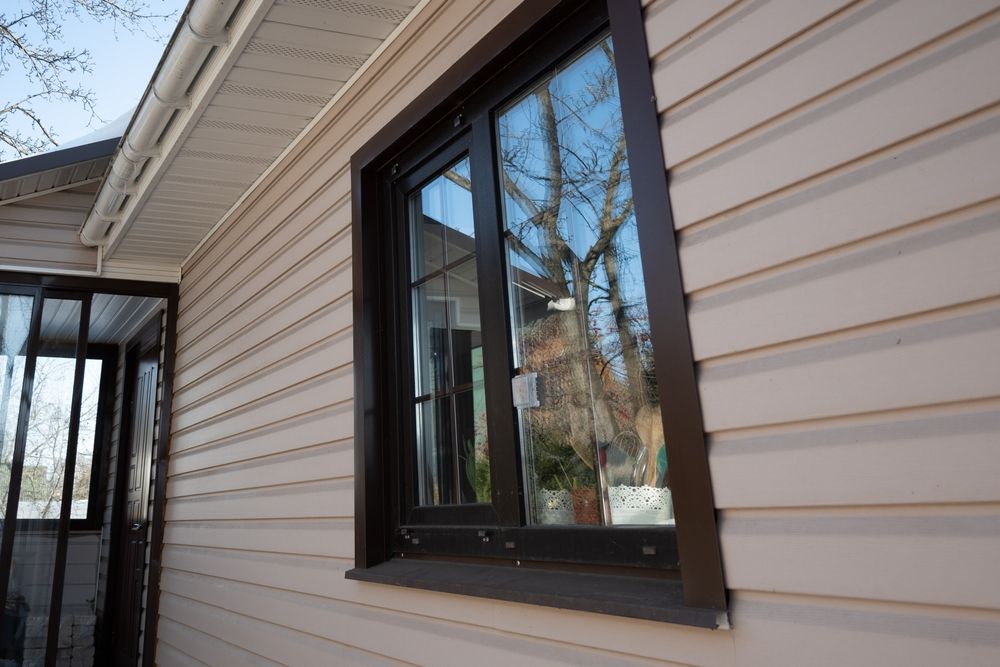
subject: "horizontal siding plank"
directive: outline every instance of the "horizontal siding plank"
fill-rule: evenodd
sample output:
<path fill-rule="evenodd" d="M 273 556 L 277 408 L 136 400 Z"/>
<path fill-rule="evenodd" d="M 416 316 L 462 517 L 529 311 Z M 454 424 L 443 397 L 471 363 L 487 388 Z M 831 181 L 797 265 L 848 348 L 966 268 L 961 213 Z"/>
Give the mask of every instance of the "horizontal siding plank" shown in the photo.
<path fill-rule="evenodd" d="M 212 394 L 197 402 L 175 411 L 173 415 L 173 428 L 181 430 L 263 399 L 281 389 L 294 386 L 334 371 L 349 362 L 353 344 L 352 330 L 348 329 L 303 349 L 286 358 L 258 370 L 252 375 L 232 384 L 223 391 Z"/>
<path fill-rule="evenodd" d="M 967 505 L 950 507 L 868 508 L 773 510 L 729 510 L 721 513 L 720 535 L 728 585 L 734 589 L 905 602 L 930 605 L 1000 609 L 1000 578 L 984 576 L 1000 558 L 1000 505 Z"/>
<path fill-rule="evenodd" d="M 657 105 L 661 112 L 736 69 L 848 4 L 848 0 L 814 0 L 810 2 L 800 2 L 796 0 L 757 0 L 733 5 L 732 10 L 720 16 L 682 46 L 653 64 L 653 80 Z"/>
<path fill-rule="evenodd" d="M 644 15 L 647 43 L 651 59 L 655 58 L 699 27 L 734 3 L 734 0 L 658 0 L 649 3 Z"/>
<path fill-rule="evenodd" d="M 186 365 L 189 360 L 207 352 L 236 332 L 265 316 L 285 302 L 323 281 L 327 290 L 326 295 L 329 300 L 350 292 L 351 286 L 351 275 L 348 257 L 350 242 L 345 243 L 332 243 L 303 258 L 278 281 L 259 285 L 260 292 L 249 291 L 242 303 L 232 304 L 232 308 L 223 310 L 217 316 L 225 318 L 203 332 L 189 331 L 178 335 L 178 366 Z"/>
<path fill-rule="evenodd" d="M 1000 456 L 996 453 L 1000 429 L 1000 405 L 993 401 L 941 410 L 929 415 L 924 411 L 830 422 L 811 428 L 785 428 L 757 433 L 714 436 L 710 444 L 710 460 L 717 508 L 754 508 L 845 505 L 849 506 L 932 503 L 1000 502 Z"/>
<path fill-rule="evenodd" d="M 393 661 L 287 627 L 265 622 L 192 599 L 170 594 L 171 572 L 164 573 L 159 615 L 165 618 L 178 620 L 199 628 L 206 634 L 264 657 L 273 662 L 262 664 L 301 665 L 322 665 L 326 664 L 371 666 L 399 664 Z"/>
<path fill-rule="evenodd" d="M 174 402 L 178 409 L 183 409 L 248 378 L 259 370 L 277 363 L 299 351 L 315 346 L 331 335 L 342 335 L 347 328 L 349 337 L 352 318 L 350 300 L 342 298 L 299 320 L 273 322 L 270 317 L 265 320 L 272 328 L 284 326 L 272 335 L 261 339 L 259 331 L 255 344 L 240 350 L 231 349 L 229 345 L 220 345 L 224 350 L 213 350 L 213 358 L 226 361 L 221 367 L 208 367 L 204 360 L 184 375 L 191 378 L 197 370 L 203 372 L 198 378 L 184 385 L 183 390 L 175 393 Z M 246 343 L 255 338 L 245 335 L 240 335 L 241 342 Z M 297 298 L 290 306 L 299 305 Z"/>
<path fill-rule="evenodd" d="M 568 644 L 618 652 L 628 646 L 628 651 L 647 658 L 660 659 L 666 654 L 679 661 L 723 667 L 733 664 L 730 639 L 723 633 L 638 620 L 569 611 L 557 612 L 535 606 L 355 582 L 344 579 L 344 571 L 353 566 L 352 562 L 281 554 L 260 554 L 211 548 L 168 547 L 164 553 L 164 563 L 171 569 L 273 588 L 323 596 L 347 602 L 486 627 L 519 635 L 550 639 Z"/>
<path fill-rule="evenodd" d="M 281 391 L 241 408 L 200 423 L 196 426 L 173 434 L 172 441 L 178 443 L 181 449 L 215 442 L 270 425 L 294 416 L 313 412 L 324 407 L 340 403 L 353 396 L 353 377 L 351 368 L 344 368 Z"/>
<path fill-rule="evenodd" d="M 276 552 L 333 558 L 354 559 L 354 519 L 292 519 L 270 520 L 256 519 L 247 521 L 202 521 L 168 522 L 165 527 L 164 543 L 168 545 L 182 545 L 265 552 Z"/>
<path fill-rule="evenodd" d="M 726 290 L 713 290 L 711 294 L 693 297 L 689 304 L 689 318 L 696 359 L 709 358 L 933 310 L 1000 295 L 1000 199 L 989 206 L 977 208 L 858 247 L 827 257 L 814 258 L 807 264 L 775 272 Z"/>
<path fill-rule="evenodd" d="M 785 197 L 743 210 L 713 225 L 681 234 L 679 246 L 685 289 L 693 291 L 829 249 L 1000 196 L 1000 182 L 993 176 L 1000 167 L 1000 114 L 995 111 L 952 126 L 904 150 L 887 152 L 870 162 L 818 182 Z"/>
<path fill-rule="evenodd" d="M 669 166 L 681 163 L 729 139 L 868 72 L 996 7 L 996 0 L 973 0 L 952 5 L 923 0 L 912 2 L 861 2 L 816 27 L 665 115 L 663 142 Z"/>
<path fill-rule="evenodd" d="M 654 661 L 606 653 L 522 637 L 516 641 L 488 629 L 380 610 L 330 599 L 229 581 L 223 583 L 213 578 L 166 570 L 163 580 L 164 590 L 196 600 L 207 600 L 234 613 L 276 624 L 288 624 L 312 635 L 340 642 L 348 642 L 360 648 L 417 664 L 464 667 L 470 664 L 507 664 L 511 661 L 525 661 L 533 665 L 576 665 L 582 667 L 603 667 L 610 663 L 621 665 L 652 665 Z M 391 642 L 384 641 L 387 634 L 393 638 Z M 448 650 L 442 650 L 442 642 L 446 642 Z M 214 595 L 206 596 L 206 590 L 211 590 Z"/>
<path fill-rule="evenodd" d="M 877 665 L 881 667 L 912 667 L 916 665 L 961 665 L 965 667 L 994 667 L 1000 652 L 1000 619 L 994 614 L 973 613 L 963 610 L 871 603 L 825 598 L 784 596 L 738 592 L 732 601 L 733 615 L 741 620 L 739 628 L 732 636 L 742 664 L 776 667 L 841 667 L 845 665 Z"/>
<path fill-rule="evenodd" d="M 184 653 L 179 649 L 171 645 L 166 643 L 158 638 L 156 649 L 156 664 L 184 667 L 199 667 L 208 665 Z M 164 619 L 164 623 L 172 623 L 168 619 Z"/>
<path fill-rule="evenodd" d="M 288 419 L 251 432 L 244 432 L 233 438 L 205 446 L 173 451 L 170 458 L 168 471 L 170 475 L 177 475 L 299 449 L 332 441 L 340 441 L 353 436 L 353 401 L 346 402 Z"/>
<path fill-rule="evenodd" d="M 169 498 L 176 498 L 184 496 L 308 482 L 352 475 L 354 459 L 353 440 L 345 442 L 317 446 L 284 454 L 278 454 L 255 460 L 170 478 Z"/>
<path fill-rule="evenodd" d="M 220 640 L 191 625 L 192 619 L 182 617 L 176 621 L 163 615 L 158 623 L 156 664 L 171 665 L 242 665 L 266 667 L 278 666 L 281 664 L 249 652 L 237 646 Z"/>
<path fill-rule="evenodd" d="M 353 516 L 353 486 L 351 478 L 331 481 L 313 482 L 247 491 L 228 492 L 216 494 L 173 498 L 166 505 L 166 521 L 209 520 L 272 519 L 283 518 L 328 518 Z M 172 480 L 168 480 L 167 495 L 171 495 Z"/>
<path fill-rule="evenodd" d="M 908 60 L 811 107 L 718 153 L 674 171 L 671 183 L 671 200 L 677 226 L 684 227 L 911 137 L 1000 100 L 1000 77 L 993 76 L 1000 51 L 1000 19 L 982 23 L 958 34 L 917 59 Z"/>
<path fill-rule="evenodd" d="M 702 367 L 699 385 L 706 431 L 730 429 L 1000 396 L 1000 357 L 997 353 L 997 342 L 1000 338 L 1000 311 L 994 303 L 988 307 L 966 310 L 961 314 L 948 313 L 928 322 L 910 323 L 833 342 L 823 342 L 801 349 L 774 352 L 757 358 Z"/>

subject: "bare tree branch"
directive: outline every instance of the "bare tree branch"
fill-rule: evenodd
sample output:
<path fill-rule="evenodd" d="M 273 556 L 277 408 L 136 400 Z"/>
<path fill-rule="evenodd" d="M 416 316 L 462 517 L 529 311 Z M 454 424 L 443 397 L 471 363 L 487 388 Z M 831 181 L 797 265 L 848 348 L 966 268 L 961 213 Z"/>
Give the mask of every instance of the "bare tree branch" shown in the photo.
<path fill-rule="evenodd" d="M 156 41 L 163 41 L 165 37 L 158 29 L 160 21 L 171 16 L 150 10 L 149 0 L 25 0 L 21 7 L 14 11 L 0 7 L 0 71 L 5 85 L 0 90 L 0 161 L 9 157 L 11 152 L 16 156 L 29 155 L 58 145 L 57 134 L 52 124 L 42 117 L 36 102 L 65 102 L 79 106 L 90 113 L 92 120 L 103 120 L 97 115 L 95 94 L 80 81 L 80 76 L 91 73 L 93 64 L 88 50 L 62 46 L 62 26 L 66 21 L 88 19 L 112 24 L 115 30 L 121 28 L 129 32 L 142 34 Z M 23 91 L 18 99 L 2 99 L 6 91 Z"/>

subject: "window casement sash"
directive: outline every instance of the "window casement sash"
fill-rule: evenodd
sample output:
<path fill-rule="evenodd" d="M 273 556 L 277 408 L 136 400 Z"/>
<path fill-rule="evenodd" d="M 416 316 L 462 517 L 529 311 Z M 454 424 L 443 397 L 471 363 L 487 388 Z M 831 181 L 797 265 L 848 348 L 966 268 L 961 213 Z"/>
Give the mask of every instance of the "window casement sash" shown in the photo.
<path fill-rule="evenodd" d="M 55 666 L 58 647 L 61 612 L 65 578 L 69 531 L 71 518 L 76 459 L 81 414 L 84 377 L 86 366 L 92 296 L 89 292 L 82 296 L 80 320 L 77 340 L 72 397 L 67 448 L 65 457 L 63 485 L 56 546 L 55 565 L 51 594 L 47 642 L 46 661 L 47 666 Z"/>
<path fill-rule="evenodd" d="M 4 294 L 31 294 L 33 299 L 29 331 L 25 349 L 24 373 L 22 378 L 19 410 L 12 455 L 10 476 L 0 555 L 0 599 L 6 600 L 8 591 L 15 538 L 18 529 L 25 533 L 36 532 L 28 520 L 18 522 L 17 518 L 22 485 L 38 358 L 41 345 L 42 317 L 46 300 L 53 299 L 78 302 L 81 306 L 74 350 L 74 368 L 70 410 L 60 503 L 60 513 L 56 528 L 56 545 L 51 586 L 45 658 L 46 666 L 52 666 L 56 664 L 71 519 L 76 458 L 81 418 L 83 386 L 87 359 L 91 302 L 91 294 L 59 292 L 44 288 L 26 290 L 4 286 Z M 0 617 L 8 613 L 5 605 Z M 88 497 L 93 495 L 88 488 Z"/>
<path fill-rule="evenodd" d="M 21 389 L 20 404 L 13 451 L 6 509 L 3 525 L 2 543 L 0 543 L 0 601 L 6 601 L 7 597 L 17 522 L 18 505 L 21 491 L 24 460 L 31 408 L 35 374 L 40 338 L 40 334 L 44 301 L 44 289 L 38 288 L 32 291 L 34 297 L 25 354 L 25 363 Z M 6 604 L 0 611 L 0 619 L 6 614 Z M 11 290 L 5 286 L 4 291 L 9 294 Z"/>

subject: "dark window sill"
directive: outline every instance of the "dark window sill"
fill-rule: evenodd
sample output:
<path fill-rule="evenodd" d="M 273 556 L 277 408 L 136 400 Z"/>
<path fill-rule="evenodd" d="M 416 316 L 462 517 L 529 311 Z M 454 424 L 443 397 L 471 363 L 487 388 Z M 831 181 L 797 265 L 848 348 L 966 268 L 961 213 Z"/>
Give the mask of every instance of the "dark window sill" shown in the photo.
<path fill-rule="evenodd" d="M 727 626 L 726 614 L 717 610 L 688 607 L 684 605 L 680 581 L 590 573 L 566 572 L 498 565 L 472 564 L 431 560 L 395 558 L 369 568 L 357 568 L 347 571 L 346 577 L 352 580 L 428 590 L 665 622 L 711 629 Z"/>

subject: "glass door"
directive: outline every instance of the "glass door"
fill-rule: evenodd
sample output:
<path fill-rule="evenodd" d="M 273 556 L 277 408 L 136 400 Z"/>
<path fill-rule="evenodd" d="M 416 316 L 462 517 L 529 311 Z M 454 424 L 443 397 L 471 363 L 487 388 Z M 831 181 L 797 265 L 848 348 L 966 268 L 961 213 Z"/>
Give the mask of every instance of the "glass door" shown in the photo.
<path fill-rule="evenodd" d="M 70 521 L 76 510 L 74 499 L 90 481 L 76 476 L 77 446 L 80 437 L 84 387 L 95 383 L 94 373 L 87 374 L 87 336 L 91 296 L 39 290 L 0 293 L 0 491 L 0 515 L 2 522 L 0 596 L 5 602 L 0 620 L 0 659 L 15 665 L 30 664 L 55 665 L 62 641 L 61 612 L 65 578 Z"/>

